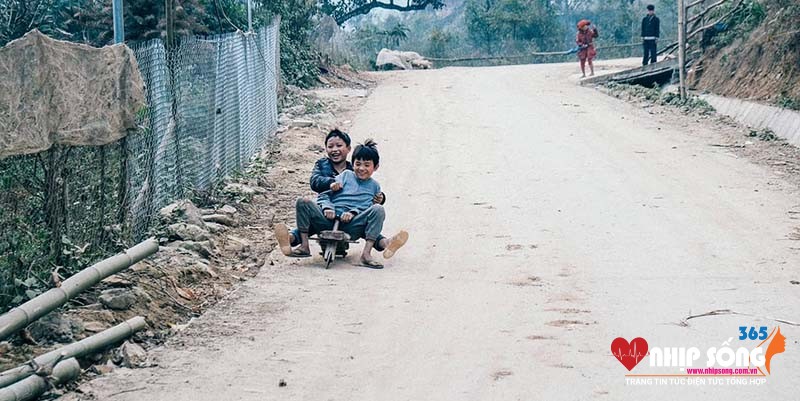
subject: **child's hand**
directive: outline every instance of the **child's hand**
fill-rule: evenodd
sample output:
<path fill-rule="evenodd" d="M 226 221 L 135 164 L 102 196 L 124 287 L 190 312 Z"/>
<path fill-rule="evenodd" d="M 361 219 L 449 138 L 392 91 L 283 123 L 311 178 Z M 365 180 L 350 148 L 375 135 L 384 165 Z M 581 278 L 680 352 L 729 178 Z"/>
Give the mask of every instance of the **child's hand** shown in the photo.
<path fill-rule="evenodd" d="M 335 182 L 330 185 L 330 187 L 331 191 L 336 192 L 342 189 L 342 184 L 338 182 Z"/>
<path fill-rule="evenodd" d="M 344 223 L 347 223 L 351 221 L 354 216 L 352 213 L 348 212 L 345 213 L 340 216 L 340 220 Z"/>
<path fill-rule="evenodd" d="M 382 204 L 384 201 L 384 195 L 381 191 L 381 193 L 376 194 L 373 199 L 373 204 Z"/>
<path fill-rule="evenodd" d="M 326 219 L 333 220 L 335 219 L 335 211 L 331 209 L 325 209 L 323 212 Z"/>

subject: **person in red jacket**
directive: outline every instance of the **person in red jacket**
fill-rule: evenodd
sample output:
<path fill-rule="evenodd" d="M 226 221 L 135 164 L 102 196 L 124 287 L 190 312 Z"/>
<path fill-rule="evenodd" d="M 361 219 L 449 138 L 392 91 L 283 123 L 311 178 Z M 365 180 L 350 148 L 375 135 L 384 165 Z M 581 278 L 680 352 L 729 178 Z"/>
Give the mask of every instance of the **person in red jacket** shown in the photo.
<path fill-rule="evenodd" d="M 590 68 L 590 75 L 594 76 L 593 59 L 596 55 L 596 51 L 593 42 L 593 40 L 599 36 L 597 28 L 591 24 L 590 20 L 582 20 L 577 24 L 578 30 L 576 37 L 576 42 L 579 48 L 578 56 L 582 73 L 582 78 L 586 77 L 585 66 L 587 62 Z"/>

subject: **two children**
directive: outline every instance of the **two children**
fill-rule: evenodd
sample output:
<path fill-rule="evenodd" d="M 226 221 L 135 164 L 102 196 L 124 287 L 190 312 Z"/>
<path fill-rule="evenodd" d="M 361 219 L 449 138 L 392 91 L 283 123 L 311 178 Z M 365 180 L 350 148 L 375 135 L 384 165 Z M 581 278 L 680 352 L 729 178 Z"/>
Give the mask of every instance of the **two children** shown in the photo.
<path fill-rule="evenodd" d="M 380 269 L 384 266 L 373 259 L 371 252 L 373 247 L 383 252 L 384 258 L 390 258 L 408 240 L 408 232 L 402 231 L 389 239 L 380 235 L 386 214 L 381 203 L 386 200 L 378 183 L 371 177 L 379 165 L 379 155 L 375 142 L 368 140 L 362 145 L 357 146 L 352 157 L 352 163 L 347 162 L 346 157 L 350 149 L 350 137 L 337 129 L 330 132 L 326 138 L 326 147 L 328 158 L 319 160 L 316 164 L 311 179 L 312 189 L 319 193 L 316 202 L 308 198 L 297 199 L 296 210 L 297 230 L 290 232 L 286 224 L 276 224 L 275 229 L 275 236 L 283 253 L 287 256 L 298 257 L 307 257 L 311 255 L 308 237 L 322 231 L 332 229 L 336 217 L 341 221 L 340 228 L 354 239 L 365 238 L 366 243 L 360 257 L 361 264 L 367 267 Z"/>

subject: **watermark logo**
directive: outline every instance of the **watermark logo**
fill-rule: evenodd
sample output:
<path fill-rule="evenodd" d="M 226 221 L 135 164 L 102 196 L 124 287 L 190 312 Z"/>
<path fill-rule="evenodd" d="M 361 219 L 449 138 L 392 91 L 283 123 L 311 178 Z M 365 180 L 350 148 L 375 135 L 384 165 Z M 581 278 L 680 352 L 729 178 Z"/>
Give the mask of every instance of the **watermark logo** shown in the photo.
<path fill-rule="evenodd" d="M 786 338 L 781 332 L 779 327 L 774 327 L 771 331 L 765 326 L 740 326 L 736 337 L 730 337 L 719 346 L 699 347 L 650 346 L 644 338 L 637 337 L 629 341 L 621 336 L 613 340 L 610 347 L 612 354 L 630 373 L 625 375 L 627 384 L 761 384 L 766 383 L 766 377 L 773 373 L 773 358 L 786 350 Z M 631 372 L 639 365 L 636 373 Z M 640 365 L 643 360 L 647 362 Z"/>
<path fill-rule="evenodd" d="M 612 354 L 615 356 L 618 361 L 630 371 L 648 354 L 648 344 L 646 340 L 640 337 L 635 338 L 629 343 L 626 339 L 619 337 L 612 342 L 611 347 Z"/>
<path fill-rule="evenodd" d="M 780 333 L 780 327 L 777 327 L 775 331 L 774 330 L 774 335 L 770 335 L 771 340 L 769 344 L 766 348 L 765 359 L 765 367 L 768 374 L 771 374 L 770 363 L 774 355 L 785 352 L 786 342 L 786 337 Z M 758 346 L 760 347 L 766 340 L 765 340 Z"/>

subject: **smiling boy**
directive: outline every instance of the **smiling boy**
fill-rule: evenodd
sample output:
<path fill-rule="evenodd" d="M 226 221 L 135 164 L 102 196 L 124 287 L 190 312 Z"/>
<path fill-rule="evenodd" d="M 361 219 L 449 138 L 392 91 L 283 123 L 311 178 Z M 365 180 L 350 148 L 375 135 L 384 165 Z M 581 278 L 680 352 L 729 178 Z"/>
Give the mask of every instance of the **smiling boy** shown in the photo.
<path fill-rule="evenodd" d="M 349 135 L 345 132 L 335 128 L 327 134 L 324 143 L 327 156 L 316 161 L 311 174 L 310 183 L 311 189 L 318 194 L 328 191 L 338 192 L 342 185 L 336 182 L 336 177 L 345 170 L 353 170 L 352 163 L 346 159 L 351 150 L 351 140 Z M 296 229 L 288 230 L 291 248 L 300 244 L 300 232 Z M 336 255 L 343 257 L 347 255 L 348 243 L 337 245 Z M 373 203 L 384 205 L 386 199 L 385 194 L 381 192 L 373 198 Z M 375 245 L 375 249 L 381 252 L 385 250 L 381 245 L 384 237 L 380 235 Z"/>
<path fill-rule="evenodd" d="M 347 157 L 351 149 L 351 140 L 348 134 L 338 129 L 333 129 L 326 135 L 325 142 L 325 148 L 327 156 L 316 161 L 311 175 L 310 184 L 312 190 L 317 193 L 321 193 L 330 190 L 335 192 L 341 189 L 341 185 L 337 184 L 335 178 L 345 170 L 354 170 L 351 162 L 347 161 Z M 373 200 L 374 203 L 385 204 L 385 195 L 381 192 Z"/>
<path fill-rule="evenodd" d="M 300 246 L 291 250 L 291 240 L 287 226 L 278 223 L 275 227 L 275 236 L 283 253 L 288 256 L 299 257 L 310 256 L 309 236 L 332 228 L 337 216 L 341 222 L 340 229 L 350 235 L 352 239 L 365 238 L 366 242 L 360 258 L 361 264 L 367 267 L 380 269 L 384 266 L 372 258 L 371 251 L 375 245 L 384 249 L 383 256 L 389 259 L 408 240 L 408 233 L 403 230 L 391 238 L 379 238 L 385 218 L 385 212 L 382 205 L 373 203 L 373 198 L 381 192 L 380 185 L 371 177 L 379 165 L 379 154 L 373 140 L 367 140 L 364 144 L 356 147 L 352 157 L 353 171 L 345 169 L 329 184 L 330 190 L 320 194 L 316 203 L 308 198 L 298 198 L 296 205 L 296 217 L 300 240 Z"/>

